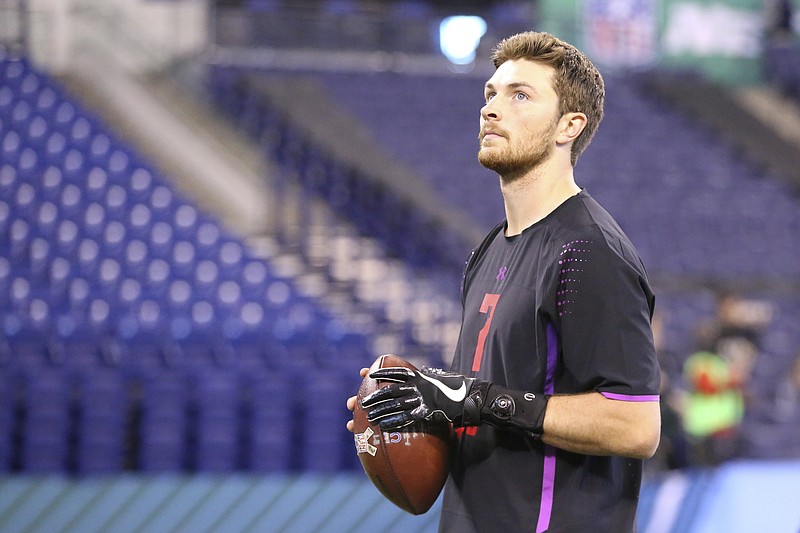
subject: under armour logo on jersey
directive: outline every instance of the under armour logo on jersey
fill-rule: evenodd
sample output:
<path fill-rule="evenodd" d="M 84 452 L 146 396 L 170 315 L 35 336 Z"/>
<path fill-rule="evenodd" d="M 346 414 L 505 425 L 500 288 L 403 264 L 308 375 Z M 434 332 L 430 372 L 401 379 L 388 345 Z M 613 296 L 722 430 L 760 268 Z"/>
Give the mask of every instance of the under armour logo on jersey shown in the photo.
<path fill-rule="evenodd" d="M 504 281 L 506 273 L 508 272 L 508 267 L 504 266 L 499 269 L 498 275 L 496 276 L 496 280 L 500 281 Z"/>

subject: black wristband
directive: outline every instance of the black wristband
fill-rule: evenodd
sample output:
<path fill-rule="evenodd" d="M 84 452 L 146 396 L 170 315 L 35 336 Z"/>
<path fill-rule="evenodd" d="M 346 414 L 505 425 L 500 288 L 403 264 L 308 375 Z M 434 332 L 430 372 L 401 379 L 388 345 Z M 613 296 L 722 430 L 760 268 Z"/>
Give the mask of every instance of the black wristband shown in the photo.
<path fill-rule="evenodd" d="M 485 423 L 501 429 L 508 430 L 539 438 L 543 432 L 544 415 L 549 396 L 529 392 L 512 390 L 486 381 L 475 379 L 468 395 L 464 402 L 463 412 L 461 418 L 453 422 L 458 426 L 475 426 Z"/>
<path fill-rule="evenodd" d="M 481 422 L 503 429 L 523 433 L 532 437 L 540 438 L 543 432 L 544 417 L 549 396 L 528 392 L 513 390 L 497 385 L 492 385 L 487 391 L 480 413 Z"/>

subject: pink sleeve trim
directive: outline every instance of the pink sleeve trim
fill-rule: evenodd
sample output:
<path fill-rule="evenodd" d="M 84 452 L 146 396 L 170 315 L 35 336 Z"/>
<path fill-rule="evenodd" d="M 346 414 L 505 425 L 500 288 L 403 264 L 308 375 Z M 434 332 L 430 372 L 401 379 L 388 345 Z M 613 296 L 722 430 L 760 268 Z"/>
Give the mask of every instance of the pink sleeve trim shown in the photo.
<path fill-rule="evenodd" d="M 609 399 L 615 400 L 635 402 L 656 402 L 660 401 L 660 396 L 656 394 L 654 395 L 632 395 L 615 393 L 605 392 L 600 392 L 603 396 Z"/>

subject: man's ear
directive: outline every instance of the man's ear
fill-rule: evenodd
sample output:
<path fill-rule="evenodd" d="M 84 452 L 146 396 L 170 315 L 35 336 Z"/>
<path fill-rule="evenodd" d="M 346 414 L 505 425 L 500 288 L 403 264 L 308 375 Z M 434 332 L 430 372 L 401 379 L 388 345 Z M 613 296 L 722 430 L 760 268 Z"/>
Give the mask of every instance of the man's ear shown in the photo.
<path fill-rule="evenodd" d="M 560 118 L 558 128 L 558 134 L 556 140 L 556 144 L 565 144 L 574 141 L 582 132 L 586 126 L 587 122 L 587 118 L 584 113 L 576 112 L 569 112 L 571 113 L 566 113 Z"/>

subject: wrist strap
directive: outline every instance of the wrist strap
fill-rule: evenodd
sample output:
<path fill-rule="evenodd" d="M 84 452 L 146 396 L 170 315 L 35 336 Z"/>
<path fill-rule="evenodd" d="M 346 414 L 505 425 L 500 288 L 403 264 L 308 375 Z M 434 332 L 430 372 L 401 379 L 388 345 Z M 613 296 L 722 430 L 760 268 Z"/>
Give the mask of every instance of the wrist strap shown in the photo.
<path fill-rule="evenodd" d="M 543 432 L 544 417 L 549 396 L 522 391 L 513 390 L 488 382 L 476 379 L 464 404 L 461 426 L 473 426 L 485 423 L 501 429 L 522 433 L 539 439 Z"/>

